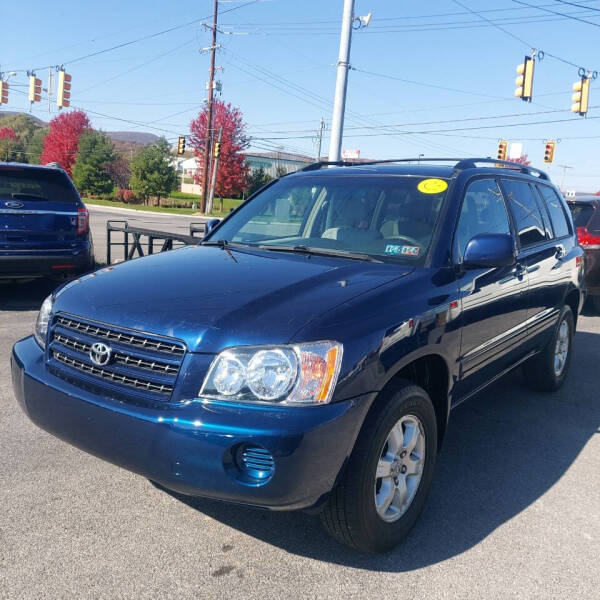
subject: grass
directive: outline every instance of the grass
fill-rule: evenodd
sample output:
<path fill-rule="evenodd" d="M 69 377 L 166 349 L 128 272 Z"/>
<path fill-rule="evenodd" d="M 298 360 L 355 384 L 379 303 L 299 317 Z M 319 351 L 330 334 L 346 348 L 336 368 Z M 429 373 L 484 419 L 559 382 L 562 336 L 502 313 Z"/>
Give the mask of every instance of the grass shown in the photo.
<path fill-rule="evenodd" d="M 133 204 L 94 198 L 84 199 L 85 204 L 120 208 L 124 208 L 148 212 L 157 212 L 170 214 L 193 215 L 204 216 L 199 214 L 197 210 L 193 210 L 191 207 L 192 200 L 198 201 L 198 197 L 190 194 L 182 194 L 184 196 L 193 196 L 193 198 L 183 198 L 180 196 L 175 196 L 175 194 L 181 194 L 180 192 L 175 192 L 170 196 L 175 200 L 190 200 L 190 208 L 158 206 L 146 206 L 142 204 Z M 224 211 L 217 210 L 220 208 L 220 201 L 215 198 L 214 207 L 216 209 L 206 216 L 223 217 L 227 215 L 231 209 L 236 207 L 243 201 L 226 198 L 223 204 Z"/>

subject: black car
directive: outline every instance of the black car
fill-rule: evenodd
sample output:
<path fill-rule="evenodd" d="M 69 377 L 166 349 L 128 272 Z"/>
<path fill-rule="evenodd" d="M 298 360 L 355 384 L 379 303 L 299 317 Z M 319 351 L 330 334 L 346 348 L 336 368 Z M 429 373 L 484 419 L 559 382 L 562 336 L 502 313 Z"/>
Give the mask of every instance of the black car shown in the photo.
<path fill-rule="evenodd" d="M 600 196 L 583 196 L 567 200 L 578 236 L 578 240 L 585 252 L 585 268 L 587 292 L 597 311 L 600 313 Z"/>
<path fill-rule="evenodd" d="M 90 271 L 94 265 L 93 245 L 89 227 L 89 214 L 71 180 L 65 171 L 60 168 L 45 167 L 16 163 L 0 163 L 0 279 L 27 279 L 39 277 L 47 277 L 60 280 Z"/>
<path fill-rule="evenodd" d="M 179 492 L 278 510 L 306 509 L 321 511 L 326 528 L 339 540 L 361 550 L 380 551 L 393 547 L 408 533 L 424 507 L 451 410 L 512 369 L 527 362 L 527 380 L 539 390 L 556 391 L 567 377 L 576 322 L 583 300 L 583 257 L 565 201 L 544 173 L 528 167 L 482 159 L 444 160 L 438 165 L 413 163 L 344 165 L 315 164 L 266 186 L 212 229 L 200 244 L 113 265 L 69 283 L 44 301 L 33 335 L 15 344 L 11 361 L 16 399 L 33 422 L 67 442 Z"/>

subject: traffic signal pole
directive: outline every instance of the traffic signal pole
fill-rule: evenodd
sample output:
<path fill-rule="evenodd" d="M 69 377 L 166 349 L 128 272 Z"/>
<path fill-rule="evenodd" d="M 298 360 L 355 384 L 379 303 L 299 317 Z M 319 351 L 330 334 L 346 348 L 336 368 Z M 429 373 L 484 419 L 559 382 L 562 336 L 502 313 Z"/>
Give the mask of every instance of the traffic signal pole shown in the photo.
<path fill-rule="evenodd" d="M 337 65 L 337 73 L 331 131 L 328 161 L 339 161 L 341 157 L 341 146 L 342 142 L 348 71 L 350 66 L 349 62 L 352 30 L 352 26 L 354 5 L 354 0 L 344 0 L 344 4 L 340 42 L 339 55 Z"/>
<path fill-rule="evenodd" d="M 211 55 L 209 74 L 207 108 L 206 130 L 203 160 L 202 183 L 202 195 L 201 199 L 200 212 L 205 213 L 207 209 L 207 197 L 209 185 L 209 179 L 208 175 L 209 167 L 209 160 L 211 152 L 213 93 L 215 66 L 216 40 L 217 32 L 218 4 L 218 0 L 214 0 L 214 6 L 212 32 Z"/>

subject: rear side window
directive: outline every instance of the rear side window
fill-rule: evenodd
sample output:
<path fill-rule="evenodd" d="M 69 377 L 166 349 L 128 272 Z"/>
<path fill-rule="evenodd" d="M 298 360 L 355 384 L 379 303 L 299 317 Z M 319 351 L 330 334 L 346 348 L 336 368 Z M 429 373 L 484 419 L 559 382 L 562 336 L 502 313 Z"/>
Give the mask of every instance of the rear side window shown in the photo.
<path fill-rule="evenodd" d="M 464 251 L 469 241 L 476 235 L 486 233 L 497 233 L 510 234 L 510 226 L 503 198 L 495 180 L 489 179 L 478 179 L 468 185 L 462 205 L 455 236 L 455 257 L 460 261 L 464 255 Z"/>
<path fill-rule="evenodd" d="M 587 203 L 583 203 L 569 202 L 568 205 L 570 209 L 573 219 L 575 228 L 587 227 L 591 220 L 595 212 L 593 206 Z"/>
<path fill-rule="evenodd" d="M 545 241 L 546 237 L 544 224 L 541 212 L 530 185 L 526 182 L 511 180 L 503 180 L 502 185 L 506 192 L 507 198 L 514 217 L 521 247 L 527 247 Z"/>
<path fill-rule="evenodd" d="M 548 210 L 551 219 L 555 237 L 560 238 L 569 235 L 570 233 L 569 227 L 563 205 L 561 200 L 554 190 L 546 186 L 538 186 L 539 190 Z"/>
<path fill-rule="evenodd" d="M 62 171 L 28 168 L 12 167 L 0 168 L 0 199 L 44 201 L 78 202 L 78 197 L 68 177 Z"/>

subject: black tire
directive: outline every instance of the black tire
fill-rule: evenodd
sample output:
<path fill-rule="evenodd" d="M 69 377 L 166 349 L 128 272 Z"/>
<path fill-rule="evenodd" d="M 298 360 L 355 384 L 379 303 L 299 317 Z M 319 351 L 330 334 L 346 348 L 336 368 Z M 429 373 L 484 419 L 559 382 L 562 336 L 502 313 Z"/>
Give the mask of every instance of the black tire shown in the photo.
<path fill-rule="evenodd" d="M 404 539 L 414 525 L 424 507 L 433 477 L 437 448 L 437 424 L 435 412 L 431 401 L 425 390 L 407 381 L 402 381 L 394 391 L 370 413 L 359 435 L 354 449 L 339 483 L 333 491 L 321 514 L 322 522 L 329 533 L 339 541 L 355 549 L 365 552 L 384 552 L 393 548 Z M 409 415 L 417 417 L 421 424 L 424 437 L 425 456 L 421 478 L 412 501 L 406 510 L 396 521 L 386 522 L 378 513 L 375 506 L 376 467 L 391 430 L 401 418 Z"/>
<path fill-rule="evenodd" d="M 537 391 L 550 392 L 557 391 L 563 384 L 567 376 L 570 364 L 572 352 L 572 345 L 574 333 L 574 320 L 572 311 L 569 306 L 565 305 L 561 311 L 554 331 L 551 339 L 542 352 L 537 355 L 525 364 L 524 369 L 525 379 L 529 386 Z M 554 367 L 555 353 L 558 338 L 561 327 L 565 321 L 568 328 L 568 345 L 567 356 L 560 374 L 557 374 Z"/>
<path fill-rule="evenodd" d="M 592 296 L 591 298 L 593 306 L 596 312 L 600 314 L 600 296 Z"/>

